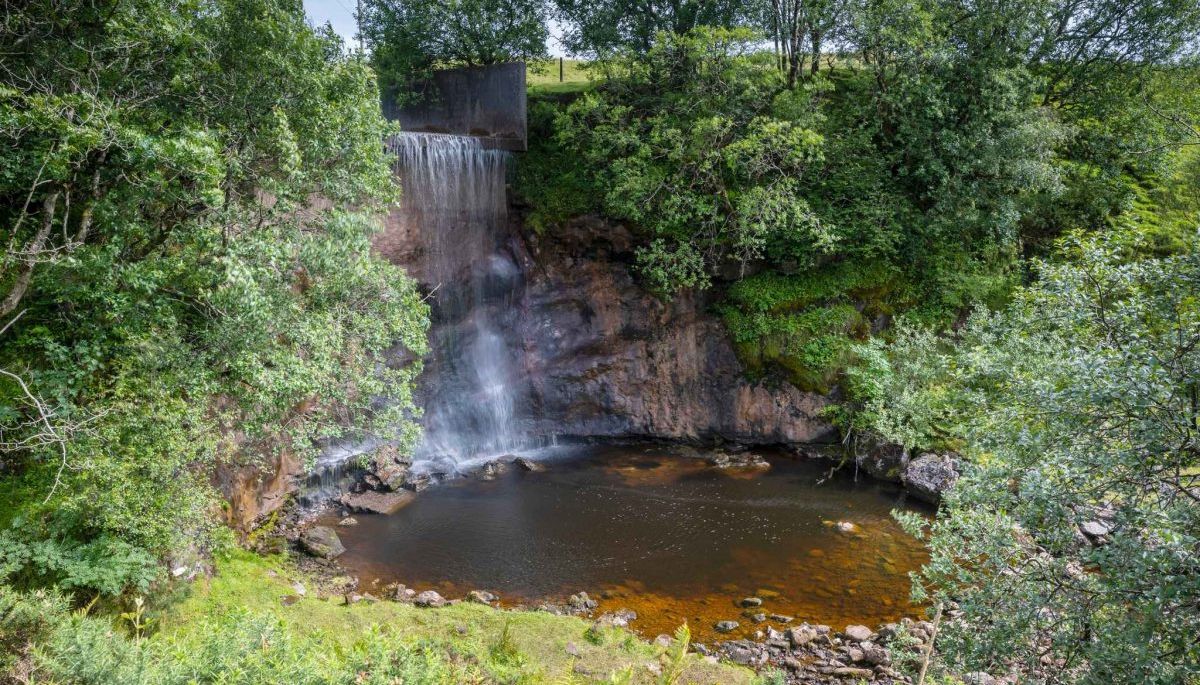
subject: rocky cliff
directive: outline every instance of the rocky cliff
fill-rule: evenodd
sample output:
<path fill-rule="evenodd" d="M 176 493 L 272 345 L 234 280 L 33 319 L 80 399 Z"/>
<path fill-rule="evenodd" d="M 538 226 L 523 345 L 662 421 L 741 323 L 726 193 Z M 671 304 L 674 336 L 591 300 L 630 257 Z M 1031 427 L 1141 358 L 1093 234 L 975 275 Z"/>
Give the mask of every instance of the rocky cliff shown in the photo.
<path fill-rule="evenodd" d="M 515 299 L 488 304 L 503 310 L 490 315 L 515 334 L 505 336 L 514 358 L 519 360 L 525 429 L 536 435 L 593 438 L 642 438 L 754 444 L 791 444 L 818 441 L 831 436 L 831 427 L 820 417 L 827 400 L 789 385 L 748 382 L 722 323 L 708 312 L 703 294 L 688 294 L 665 301 L 639 287 L 631 269 L 632 237 L 627 229 L 595 217 L 580 217 L 542 236 L 525 229 L 518 210 L 509 212 L 508 233 L 488 265 L 470 265 L 462 268 L 491 269 L 500 277 L 521 280 Z M 432 289 L 440 285 L 426 282 L 426 241 L 397 211 L 375 243 L 382 253 Z"/>
<path fill-rule="evenodd" d="M 632 240 L 626 228 L 592 217 L 581 217 L 544 236 L 530 235 L 517 220 L 512 223 L 512 252 L 526 279 L 519 328 L 539 430 L 566 435 L 593 437 L 628 437 L 763 444 L 807 443 L 830 437 L 832 428 L 820 417 L 826 399 L 785 384 L 771 385 L 747 381 L 722 323 L 709 313 L 703 294 L 687 294 L 665 301 L 640 288 L 631 272 Z"/>

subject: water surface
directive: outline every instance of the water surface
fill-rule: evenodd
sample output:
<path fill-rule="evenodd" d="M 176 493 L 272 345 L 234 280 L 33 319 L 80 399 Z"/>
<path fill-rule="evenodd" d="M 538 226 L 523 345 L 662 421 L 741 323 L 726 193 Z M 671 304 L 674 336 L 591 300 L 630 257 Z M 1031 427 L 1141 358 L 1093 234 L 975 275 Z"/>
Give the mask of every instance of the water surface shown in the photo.
<path fill-rule="evenodd" d="M 581 589 L 600 601 L 600 611 L 630 608 L 640 616 L 630 627 L 647 636 L 670 632 L 686 619 L 698 640 L 712 640 L 715 621 L 736 620 L 742 625 L 733 636 L 747 636 L 767 625 L 784 626 L 778 619 L 758 624 L 737 605 L 744 596 L 762 597 L 763 607 L 746 613 L 778 614 L 841 628 L 853 622 L 873 626 L 916 613 L 909 601 L 909 573 L 927 559 L 923 547 L 900 529 L 889 513 L 895 508 L 911 508 L 897 487 L 846 474 L 829 475 L 829 463 L 769 455 L 770 470 L 717 470 L 695 456 L 681 456 L 669 447 L 607 447 L 566 450 L 545 461 L 546 471 L 528 472 L 513 468 L 491 483 L 465 477 L 424 491 L 411 505 L 391 516 L 358 516 L 358 526 L 337 529 L 348 550 L 340 560 L 359 575 L 365 589 L 396 580 L 417 590 L 436 589 L 448 597 L 461 597 L 474 588 L 493 591 L 508 605 L 562 600 Z M 840 531 L 837 522 L 853 523 L 853 532 Z"/>

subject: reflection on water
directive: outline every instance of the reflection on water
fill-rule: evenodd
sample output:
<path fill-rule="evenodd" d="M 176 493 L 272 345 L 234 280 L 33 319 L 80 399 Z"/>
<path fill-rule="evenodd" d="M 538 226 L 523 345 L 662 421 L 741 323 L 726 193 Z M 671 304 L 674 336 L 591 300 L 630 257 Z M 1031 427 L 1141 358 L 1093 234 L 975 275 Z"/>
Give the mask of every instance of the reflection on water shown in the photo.
<path fill-rule="evenodd" d="M 582 589 L 601 601 L 600 611 L 630 608 L 640 615 L 631 627 L 648 636 L 668 632 L 686 619 L 699 640 L 713 640 L 712 624 L 729 618 L 742 624 L 734 636 L 749 635 L 767 625 L 783 626 L 777 619 L 757 624 L 736 605 L 748 595 L 763 598 L 763 607 L 747 613 L 780 614 L 840 628 L 853 622 L 873 626 L 911 614 L 908 573 L 927 559 L 920 544 L 903 533 L 889 513 L 904 501 L 897 487 L 838 475 L 821 484 L 829 464 L 775 457 L 769 470 L 744 471 L 712 469 L 702 459 L 676 456 L 665 447 L 602 447 L 577 450 L 550 460 L 542 473 L 511 469 L 494 482 L 460 479 L 427 491 L 406 508 L 390 516 L 358 516 L 359 526 L 338 529 L 348 550 L 340 561 L 358 573 L 365 587 L 393 581 L 459 598 L 472 588 L 497 592 L 507 604 L 559 601 Z M 853 531 L 840 531 L 836 522 L 853 523 Z"/>

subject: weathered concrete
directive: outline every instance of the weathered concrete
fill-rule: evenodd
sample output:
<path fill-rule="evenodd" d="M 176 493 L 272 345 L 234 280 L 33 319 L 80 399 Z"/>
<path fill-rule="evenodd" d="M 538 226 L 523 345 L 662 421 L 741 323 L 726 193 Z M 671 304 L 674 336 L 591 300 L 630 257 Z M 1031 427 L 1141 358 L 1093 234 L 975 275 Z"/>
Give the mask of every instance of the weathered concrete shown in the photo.
<path fill-rule="evenodd" d="M 485 145 L 506 150 L 523 151 L 527 148 L 526 65 L 520 62 L 478 67 L 468 67 L 435 71 L 431 79 L 417 85 L 412 92 L 418 99 L 398 105 L 396 91 L 384 93 L 381 105 L 385 117 L 398 122 L 405 131 L 478 136 L 484 140 Z M 413 100 L 407 96 L 400 100 Z"/>

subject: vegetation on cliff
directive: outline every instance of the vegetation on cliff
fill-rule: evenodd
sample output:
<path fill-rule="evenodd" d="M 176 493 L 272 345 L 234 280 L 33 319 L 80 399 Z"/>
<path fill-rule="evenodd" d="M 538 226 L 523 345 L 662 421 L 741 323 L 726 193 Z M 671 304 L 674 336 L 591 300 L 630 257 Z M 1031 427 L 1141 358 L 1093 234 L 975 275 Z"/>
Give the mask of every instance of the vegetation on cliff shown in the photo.
<path fill-rule="evenodd" d="M 1040 11 L 1112 32 L 1119 3 L 1059 4 L 991 11 L 932 1 L 852 4 L 836 16 L 840 50 L 821 70 L 809 70 L 794 82 L 784 59 L 762 48 L 760 35 L 738 28 L 700 28 L 684 34 L 664 32 L 646 49 L 633 45 L 606 52 L 592 67 L 595 86 L 574 97 L 542 97 L 533 104 L 534 142 L 517 186 L 531 205 L 530 223 L 545 231 L 574 213 L 597 212 L 632 226 L 638 235 L 637 266 L 646 284 L 667 295 L 680 289 L 724 286 L 761 272 L 734 288 L 722 310 L 747 365 L 756 373 L 777 373 L 808 389 L 829 390 L 847 359 L 839 350 L 902 313 L 945 328 L 978 303 L 998 307 L 1028 274 L 1022 259 L 1049 252 L 1056 238 L 1072 230 L 1107 230 L 1140 213 L 1139 223 L 1154 228 L 1161 249 L 1177 249 L 1193 227 L 1187 209 L 1161 221 L 1147 206 L 1169 200 L 1161 189 L 1188 164 L 1176 151 L 1195 136 L 1197 70 L 1187 62 L 1200 18 L 1194 7 L 1135 4 L 1139 25 L 1099 45 L 1092 36 L 1049 30 Z M 790 304 L 749 302 L 758 285 L 768 299 L 785 290 L 826 293 L 820 300 L 802 296 Z M 854 323 L 827 310 L 849 302 L 863 318 Z M 780 330 L 825 340 L 781 343 Z M 795 321 L 798 316 L 831 324 L 820 331 Z M 851 268 L 876 280 L 847 282 L 844 275 Z"/>

